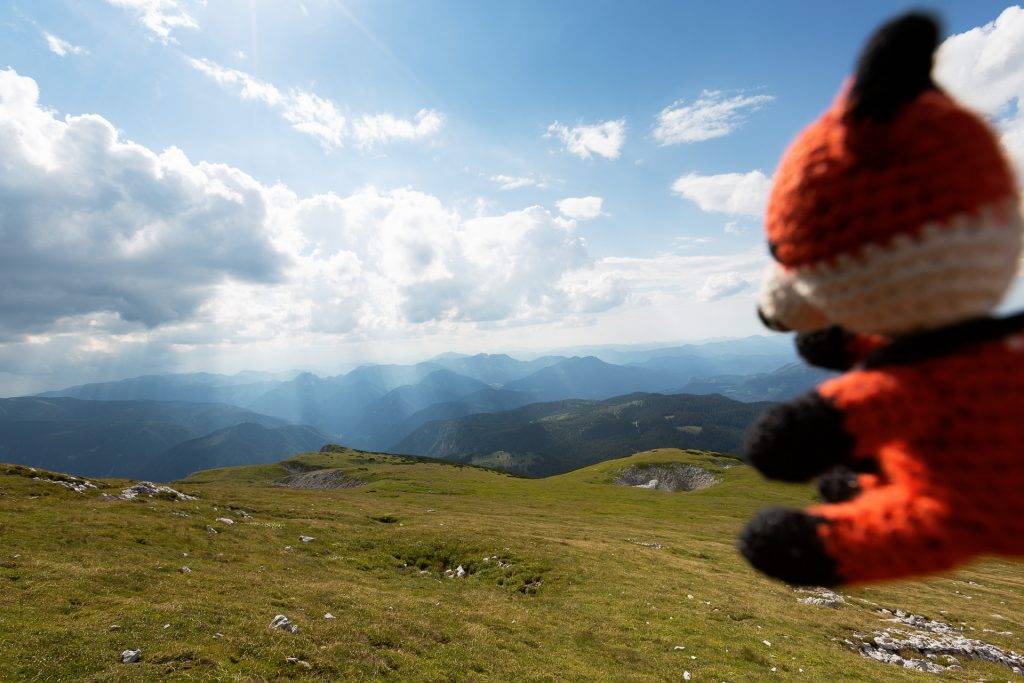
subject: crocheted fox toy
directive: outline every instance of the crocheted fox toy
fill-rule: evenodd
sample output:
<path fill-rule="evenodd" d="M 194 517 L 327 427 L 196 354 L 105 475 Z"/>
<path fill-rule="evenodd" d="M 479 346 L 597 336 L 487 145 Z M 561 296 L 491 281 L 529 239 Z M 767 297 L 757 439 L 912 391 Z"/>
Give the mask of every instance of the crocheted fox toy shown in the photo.
<path fill-rule="evenodd" d="M 770 410 L 751 433 L 746 456 L 767 478 L 801 482 L 819 475 L 823 503 L 805 510 L 777 508 L 762 511 L 745 528 L 739 542 L 741 552 L 758 570 L 794 584 L 833 585 L 880 580 L 945 570 L 981 554 L 1024 555 L 1024 316 L 989 318 L 1015 277 L 1021 251 L 1023 227 L 1016 181 L 992 131 L 977 116 L 958 105 L 931 80 L 931 66 L 940 31 L 932 18 L 911 13 L 882 26 L 866 45 L 855 75 L 828 111 L 801 133 L 780 161 L 765 218 L 770 250 L 776 262 L 758 307 L 762 320 L 773 329 L 799 331 L 798 348 L 810 362 L 849 371 L 801 398 Z"/>

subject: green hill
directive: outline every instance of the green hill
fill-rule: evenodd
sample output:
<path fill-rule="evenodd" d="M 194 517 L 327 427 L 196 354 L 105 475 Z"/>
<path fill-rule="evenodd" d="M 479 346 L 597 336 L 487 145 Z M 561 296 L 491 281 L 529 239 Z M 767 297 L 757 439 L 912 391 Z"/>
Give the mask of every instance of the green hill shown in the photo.
<path fill-rule="evenodd" d="M 694 681 L 806 680 L 819 681 L 1006 680 L 1014 676 L 1007 666 L 957 655 L 963 668 L 932 677 L 860 656 L 854 648 L 876 631 L 912 631 L 913 627 L 888 621 L 896 608 L 941 621 L 958 634 L 1008 649 L 1019 646 L 1024 628 L 1024 583 L 1019 565 L 990 560 L 949 576 L 845 591 L 836 609 L 799 602 L 811 596 L 755 575 L 737 556 L 732 539 L 749 514 L 762 505 L 806 502 L 809 488 L 766 484 L 750 469 L 713 454 L 671 450 L 643 453 L 546 479 L 523 479 L 466 466 L 339 449 L 275 464 L 200 472 L 175 486 L 196 500 L 173 500 L 171 495 L 125 501 L 114 498 L 127 482 L 103 481 L 79 494 L 47 479 L 49 474 L 0 465 L 0 643 L 0 680 L 271 680 L 295 678 L 318 680 L 682 680 L 686 671 Z M 683 462 L 709 471 L 720 483 L 688 494 L 615 485 L 614 480 L 629 467 Z M 346 488 L 288 488 L 313 476 Z M 296 624 L 298 634 L 268 627 L 279 613 Z M 141 648 L 140 663 L 121 664 L 121 651 Z M 931 663 L 908 648 L 902 655 Z"/>
<path fill-rule="evenodd" d="M 163 453 L 153 462 L 150 477 L 159 481 L 171 481 L 182 478 L 194 472 L 211 468 L 274 462 L 293 454 L 319 449 L 329 438 L 311 427 L 291 425 L 273 428 L 268 428 L 256 423 L 246 422 L 221 429 L 207 435 L 177 444 Z"/>
<path fill-rule="evenodd" d="M 767 407 L 767 403 L 745 403 L 715 395 L 631 394 L 601 401 L 573 400 L 532 404 L 509 411 L 469 415 L 464 417 L 427 423 L 397 443 L 391 450 L 494 467 L 529 476 L 545 476 L 561 473 L 610 458 L 659 447 L 693 448 L 730 453 L 739 452 L 747 427 Z"/>

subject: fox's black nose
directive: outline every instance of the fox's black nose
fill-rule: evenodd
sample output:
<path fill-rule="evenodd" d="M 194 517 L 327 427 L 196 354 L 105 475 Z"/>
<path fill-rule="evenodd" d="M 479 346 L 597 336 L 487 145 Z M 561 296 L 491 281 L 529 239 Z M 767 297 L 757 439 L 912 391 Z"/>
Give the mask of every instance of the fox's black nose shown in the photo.
<path fill-rule="evenodd" d="M 757 310 L 758 316 L 762 323 L 769 329 L 780 332 L 788 332 L 791 330 L 781 322 L 766 315 L 762 308 L 758 305 Z"/>

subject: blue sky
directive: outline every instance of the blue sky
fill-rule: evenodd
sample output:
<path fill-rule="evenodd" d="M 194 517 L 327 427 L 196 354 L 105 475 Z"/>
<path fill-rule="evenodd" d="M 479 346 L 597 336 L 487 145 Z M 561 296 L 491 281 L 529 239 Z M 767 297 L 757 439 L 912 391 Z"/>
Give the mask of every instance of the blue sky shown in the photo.
<path fill-rule="evenodd" d="M 870 29 L 911 3 L 421 2 L 306 0 L 34 0 L 0 7 L 0 69 L 7 69 L 8 124 L 73 144 L 65 154 L 56 142 L 40 168 L 62 164 L 67 183 L 34 173 L 42 195 L 5 175 L 10 225 L 48 201 L 33 235 L 16 243 L 19 266 L 68 275 L 43 293 L 28 273 L 17 278 L 0 312 L 0 393 L 146 371 L 310 368 L 325 373 L 361 360 L 410 360 L 439 351 L 522 350 L 577 344 L 664 341 L 757 333 L 752 307 L 764 261 L 758 203 L 779 156 L 795 133 L 828 106 Z M 994 88 L 980 77 L 949 85 L 958 93 L 997 93 L 976 103 L 1018 143 L 1024 55 L 1012 50 Z M 952 35 L 985 26 L 1002 15 L 1007 3 L 932 3 Z M 981 38 L 1014 43 L 1020 21 L 1015 13 Z M 28 145 L 16 153 L 0 146 L 10 169 L 32 157 Z M 63 120 L 86 114 L 118 133 L 113 143 L 102 127 Z M 50 220 L 55 239 L 39 240 Z M 82 182 L 89 173 L 110 182 Z"/>

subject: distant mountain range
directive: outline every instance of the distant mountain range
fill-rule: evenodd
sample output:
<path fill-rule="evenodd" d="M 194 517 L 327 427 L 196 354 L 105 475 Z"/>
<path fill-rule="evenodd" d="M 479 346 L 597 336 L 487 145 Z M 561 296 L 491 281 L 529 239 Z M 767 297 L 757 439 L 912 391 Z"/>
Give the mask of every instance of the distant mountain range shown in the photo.
<path fill-rule="evenodd" d="M 771 404 L 741 402 L 717 395 L 669 395 L 636 393 L 601 401 L 573 400 L 532 404 L 513 410 L 487 414 L 478 414 L 427 423 L 395 445 L 393 451 L 451 460 L 501 469 L 528 476 L 546 476 L 565 472 L 610 458 L 660 447 L 691 448 L 738 454 L 746 428 Z"/>
<path fill-rule="evenodd" d="M 695 378 L 769 372 L 795 360 L 791 345 L 770 337 L 754 337 L 735 340 L 640 350 L 601 350 L 602 355 L 621 359 L 618 364 L 593 356 L 547 356 L 523 361 L 504 354 L 463 355 L 447 353 L 414 365 L 364 365 L 344 375 L 322 377 L 306 372 L 287 379 L 259 373 L 224 375 L 205 373 L 145 376 L 121 381 L 82 385 L 42 394 L 96 400 L 161 400 L 227 403 L 281 419 L 289 423 L 309 425 L 355 447 L 376 448 L 395 438 L 395 429 L 409 431 L 430 420 L 512 408 L 534 402 L 574 398 L 601 399 L 632 392 L 675 392 Z"/>
<path fill-rule="evenodd" d="M 224 404 L 142 401 L 95 401 L 55 397 L 24 397 L 0 400 L 0 461 L 39 467 L 86 476 L 109 476 L 165 480 L 181 478 L 193 471 L 231 464 L 273 462 L 294 453 L 318 448 L 331 439 L 310 428 L 290 426 L 278 419 Z M 254 433 L 260 436 L 260 446 L 252 448 Z"/>
<path fill-rule="evenodd" d="M 203 467 L 271 461 L 330 441 L 368 450 L 401 450 L 407 446 L 423 454 L 438 449 L 455 458 L 455 447 L 439 446 L 429 436 L 439 423 L 491 425 L 503 435 L 511 433 L 480 415 L 549 409 L 534 405 L 577 399 L 593 402 L 627 394 L 719 394 L 741 401 L 783 400 L 809 388 L 829 375 L 797 363 L 790 341 L 780 337 L 751 337 L 698 344 L 643 348 L 592 347 L 592 355 L 549 355 L 524 361 L 504 354 L 445 354 L 413 365 L 364 365 L 342 375 L 322 377 L 308 372 L 284 375 L 250 372 L 228 375 L 205 373 L 151 375 L 116 381 L 75 386 L 29 398 L 0 400 L 0 458 L 93 476 L 119 476 L 173 479 Z M 666 445 L 728 449 L 732 445 L 709 422 L 707 433 L 675 432 Z M 544 464 L 549 452 L 522 452 L 510 468 L 527 473 L 550 472 L 562 467 Z M 446 430 L 438 443 L 457 444 L 473 457 L 491 456 Z M 649 447 L 650 441 L 633 443 L 633 451 Z M 565 462 L 575 462 L 583 456 L 570 454 Z"/>
<path fill-rule="evenodd" d="M 759 373 L 751 375 L 723 375 L 704 377 L 693 379 L 678 389 L 674 393 L 707 394 L 717 393 L 740 401 L 786 401 L 810 390 L 819 384 L 839 374 L 798 363 L 792 363 L 767 373 Z"/>

